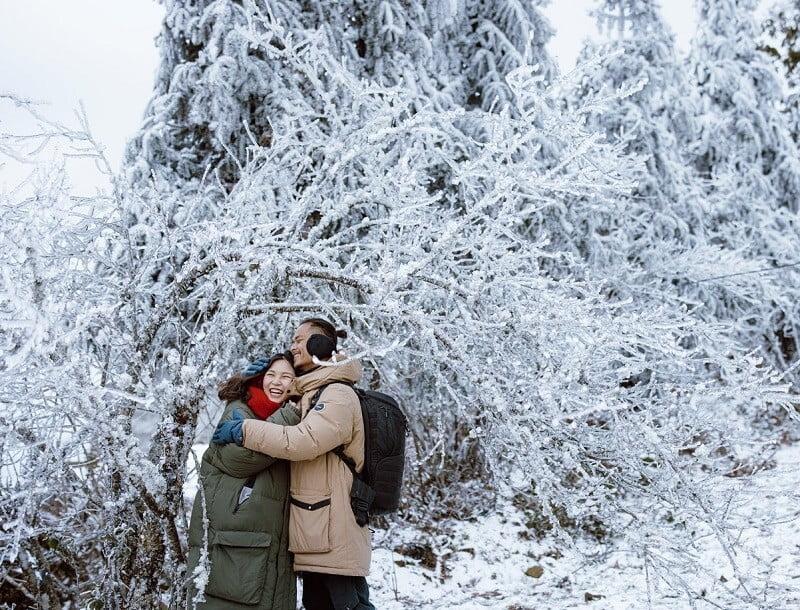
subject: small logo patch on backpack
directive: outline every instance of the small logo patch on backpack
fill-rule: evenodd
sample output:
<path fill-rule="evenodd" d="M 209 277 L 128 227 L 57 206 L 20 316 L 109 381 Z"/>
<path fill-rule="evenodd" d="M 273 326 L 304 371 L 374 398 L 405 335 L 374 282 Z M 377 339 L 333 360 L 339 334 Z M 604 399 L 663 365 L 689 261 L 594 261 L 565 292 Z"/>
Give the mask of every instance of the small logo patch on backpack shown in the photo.
<path fill-rule="evenodd" d="M 325 404 L 323 403 L 317 403 L 313 408 L 313 410 L 317 411 L 321 411 L 325 408 Z"/>

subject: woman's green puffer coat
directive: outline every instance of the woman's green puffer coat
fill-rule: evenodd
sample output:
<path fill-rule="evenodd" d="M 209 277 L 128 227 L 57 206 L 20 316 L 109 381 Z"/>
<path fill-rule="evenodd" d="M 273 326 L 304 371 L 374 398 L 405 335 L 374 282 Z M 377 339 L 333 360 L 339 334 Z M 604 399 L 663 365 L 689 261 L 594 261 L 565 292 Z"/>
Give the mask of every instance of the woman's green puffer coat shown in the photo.
<path fill-rule="evenodd" d="M 296 583 L 288 550 L 289 480 L 289 463 L 231 444 L 222 446 L 211 444 L 203 455 L 199 477 L 200 485 L 194 503 L 189 527 L 188 584 L 187 607 L 205 610 L 267 609 L 276 610 L 296 610 Z M 209 577 L 205 592 L 206 601 L 195 606 L 192 601 L 197 592 L 193 578 L 204 544 L 203 494 L 208 525 L 208 558 L 211 564 Z M 282 425 L 296 425 L 300 419 L 293 407 L 285 406 L 266 420 Z M 256 418 L 245 402 L 233 401 L 227 405 L 221 421 L 229 419 L 236 408 L 247 418 Z M 247 495 L 246 486 L 253 488 L 248 498 L 240 503 Z"/>

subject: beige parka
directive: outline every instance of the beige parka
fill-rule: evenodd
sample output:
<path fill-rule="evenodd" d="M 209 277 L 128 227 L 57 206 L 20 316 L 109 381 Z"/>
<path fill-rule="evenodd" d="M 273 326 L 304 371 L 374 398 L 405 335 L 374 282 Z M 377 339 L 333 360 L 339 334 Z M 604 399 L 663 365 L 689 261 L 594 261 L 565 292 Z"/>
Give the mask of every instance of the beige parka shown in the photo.
<path fill-rule="evenodd" d="M 300 398 L 301 422 L 294 426 L 282 426 L 268 422 L 249 419 L 243 425 L 243 447 L 290 462 L 290 497 L 289 550 L 294 553 L 294 568 L 296 572 L 311 572 L 355 576 L 368 575 L 371 558 L 371 537 L 368 527 L 358 527 L 350 505 L 352 474 L 343 462 L 332 450 L 342 445 L 345 454 L 353 460 L 359 473 L 364 466 L 364 429 L 359 399 L 351 387 L 338 383 L 325 387 L 314 408 L 310 410 L 310 402 L 319 388 L 333 382 L 355 383 L 360 381 L 362 369 L 358 360 L 349 360 L 337 365 L 320 367 L 295 379 L 295 386 Z"/>

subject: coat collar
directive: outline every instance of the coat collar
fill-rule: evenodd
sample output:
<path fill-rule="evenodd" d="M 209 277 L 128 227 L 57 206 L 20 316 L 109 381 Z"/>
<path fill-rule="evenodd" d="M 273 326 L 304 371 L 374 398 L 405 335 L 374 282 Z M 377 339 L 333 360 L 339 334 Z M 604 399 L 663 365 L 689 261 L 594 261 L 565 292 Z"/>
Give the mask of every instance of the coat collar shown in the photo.
<path fill-rule="evenodd" d="M 294 382 L 296 393 L 301 396 L 313 391 L 324 385 L 335 382 L 356 383 L 361 379 L 362 373 L 362 367 L 360 361 L 356 359 L 349 359 L 332 366 L 321 366 L 306 374 L 296 378 Z"/>

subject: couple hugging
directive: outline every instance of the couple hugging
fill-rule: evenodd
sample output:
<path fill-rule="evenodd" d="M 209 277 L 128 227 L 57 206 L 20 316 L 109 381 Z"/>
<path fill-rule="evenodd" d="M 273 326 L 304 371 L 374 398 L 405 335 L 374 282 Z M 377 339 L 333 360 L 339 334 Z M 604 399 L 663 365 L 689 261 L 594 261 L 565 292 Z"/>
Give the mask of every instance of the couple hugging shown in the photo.
<path fill-rule="evenodd" d="M 355 359 L 336 364 L 337 339 L 348 335 L 321 318 L 308 318 L 299 323 L 288 352 L 254 362 L 245 371 L 220 384 L 219 397 L 228 403 L 208 449 L 204 452 L 199 477 L 201 487 L 194 501 L 189 531 L 189 608 L 197 592 L 192 574 L 204 556 L 211 564 L 203 602 L 195 607 L 208 610 L 246 608 L 289 610 L 296 609 L 296 571 L 303 580 L 303 606 L 309 610 L 373 610 L 366 581 L 371 557 L 370 528 L 358 524 L 351 507 L 351 489 L 355 479 L 345 459 L 359 471 L 364 467 L 364 423 L 358 396 L 351 386 L 361 378 L 361 365 Z M 204 513 L 208 523 L 207 539 L 204 533 Z"/>

